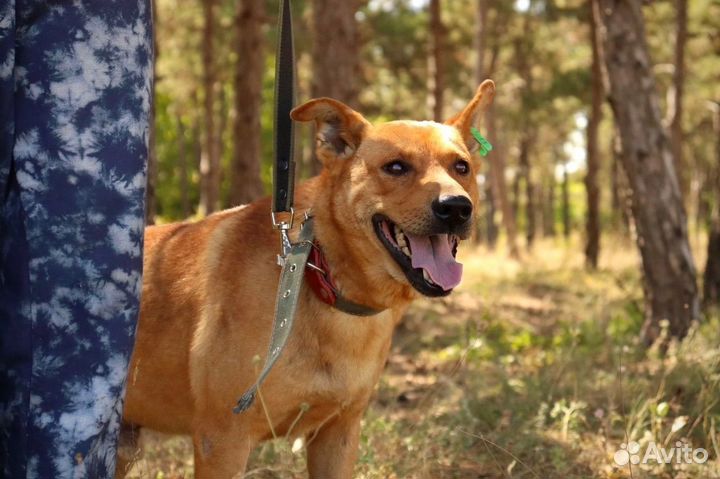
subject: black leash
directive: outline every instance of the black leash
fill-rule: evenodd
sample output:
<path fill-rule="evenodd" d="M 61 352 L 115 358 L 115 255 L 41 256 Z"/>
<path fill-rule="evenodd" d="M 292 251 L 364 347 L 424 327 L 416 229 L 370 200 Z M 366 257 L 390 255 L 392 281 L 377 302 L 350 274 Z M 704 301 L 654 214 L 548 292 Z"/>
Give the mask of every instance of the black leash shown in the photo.
<path fill-rule="evenodd" d="M 294 162 L 294 126 L 290 114 L 295 102 L 295 61 L 290 0 L 282 0 L 279 17 L 279 39 L 276 60 L 274 129 L 275 167 L 273 171 L 273 192 L 272 213 L 293 213 L 295 160 Z"/>

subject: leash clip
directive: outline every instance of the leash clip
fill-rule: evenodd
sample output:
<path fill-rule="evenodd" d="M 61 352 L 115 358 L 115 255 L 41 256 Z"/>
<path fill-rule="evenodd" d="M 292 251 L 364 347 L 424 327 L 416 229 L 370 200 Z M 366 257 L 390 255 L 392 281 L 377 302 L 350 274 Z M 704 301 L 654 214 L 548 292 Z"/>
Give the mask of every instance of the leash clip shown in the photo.
<path fill-rule="evenodd" d="M 289 231 L 292 227 L 294 223 L 294 208 L 290 207 L 289 220 L 280 220 L 276 217 L 276 213 L 272 210 L 271 214 L 272 224 L 274 228 L 280 231 L 281 237 L 281 254 L 278 255 L 277 259 L 278 265 L 283 266 L 287 255 L 288 255 L 292 246 L 289 236 Z"/>

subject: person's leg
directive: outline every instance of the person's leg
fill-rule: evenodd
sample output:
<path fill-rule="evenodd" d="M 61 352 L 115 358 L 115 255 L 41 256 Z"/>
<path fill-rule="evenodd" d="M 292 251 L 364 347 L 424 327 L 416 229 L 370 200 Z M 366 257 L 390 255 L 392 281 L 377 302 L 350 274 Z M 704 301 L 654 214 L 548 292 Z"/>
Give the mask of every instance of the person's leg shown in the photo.
<path fill-rule="evenodd" d="M 14 68 L 15 16 L 15 0 L 6 0 L 0 7 L 0 202 L 5 196 L 5 192 L 9 175 L 14 133 L 13 109 L 14 105 L 13 99 L 14 87 L 13 74 Z"/>
<path fill-rule="evenodd" d="M 149 0 L 125 0 L 90 2 L 48 2 L 44 0 L 16 0 L 14 130 L 13 170 L 10 174 L 10 201 L 0 202 L 3 217 L 22 224 L 0 234 L 0 251 L 4 251 L 10 275 L 0 286 L 4 291 L 17 290 L 9 307 L 6 293 L 0 296 L 1 323 L 30 327 L 31 359 L 29 379 L 11 371 L 0 378 L 15 389 L 14 397 L 21 403 L 27 397 L 25 450 L 13 428 L 0 439 L 9 455 L 2 458 L 14 477 L 113 477 L 127 365 L 132 346 L 139 303 L 151 71 L 151 29 Z M 13 409 L 3 404 L 3 429 L 16 423 L 23 404 Z M 18 361 L 17 371 L 29 366 Z M 27 264 L 21 262 L 24 244 Z M 2 361 L 8 356 L 4 347 Z"/>
<path fill-rule="evenodd" d="M 25 460 L 27 449 L 27 434 L 29 395 L 28 387 L 31 375 L 32 354 L 31 329 L 26 313 L 21 310 L 28 305 L 26 300 L 29 296 L 29 257 L 24 225 L 24 215 L 20 204 L 19 189 L 14 171 L 9 171 L 7 178 L 12 179 L 5 183 L 3 195 L 0 199 L 0 478 L 25 478 Z"/>
<path fill-rule="evenodd" d="M 30 378 L 32 353 L 30 339 L 31 327 L 21 313 L 24 298 L 29 294 L 28 252 L 15 172 L 11 170 L 14 141 L 14 80 L 15 28 L 15 1 L 11 0 L 0 7 L 0 478 L 24 477 L 25 464 L 10 458 L 26 456 L 26 433 L 29 392 L 26 386 Z"/>

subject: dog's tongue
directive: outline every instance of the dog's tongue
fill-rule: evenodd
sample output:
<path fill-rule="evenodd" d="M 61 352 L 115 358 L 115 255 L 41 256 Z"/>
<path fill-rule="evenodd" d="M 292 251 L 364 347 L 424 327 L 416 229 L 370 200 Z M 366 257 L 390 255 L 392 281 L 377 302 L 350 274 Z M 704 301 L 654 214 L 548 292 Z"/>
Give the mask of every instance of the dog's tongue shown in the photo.
<path fill-rule="evenodd" d="M 462 277 L 463 266 L 455 260 L 452 253 L 447 234 L 427 236 L 418 236 L 405 233 L 410 242 L 412 253 L 412 264 L 413 268 L 422 268 L 426 270 L 433 281 L 445 290 L 450 290 L 457 286 L 460 282 Z"/>

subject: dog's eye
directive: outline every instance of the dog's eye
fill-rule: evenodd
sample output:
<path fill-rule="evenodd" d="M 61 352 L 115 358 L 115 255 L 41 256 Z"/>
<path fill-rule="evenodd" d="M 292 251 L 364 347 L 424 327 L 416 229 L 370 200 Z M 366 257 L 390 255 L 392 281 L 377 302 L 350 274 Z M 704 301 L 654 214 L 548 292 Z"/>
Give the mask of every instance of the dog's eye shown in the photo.
<path fill-rule="evenodd" d="M 394 176 L 401 176 L 405 174 L 410 171 L 410 165 L 400 160 L 394 160 L 384 165 L 382 168 L 385 172 Z"/>
<path fill-rule="evenodd" d="M 454 166 L 455 170 L 459 175 L 463 175 L 463 176 L 468 174 L 470 170 L 470 167 L 468 162 L 464 160 L 458 160 L 455 164 Z"/>

